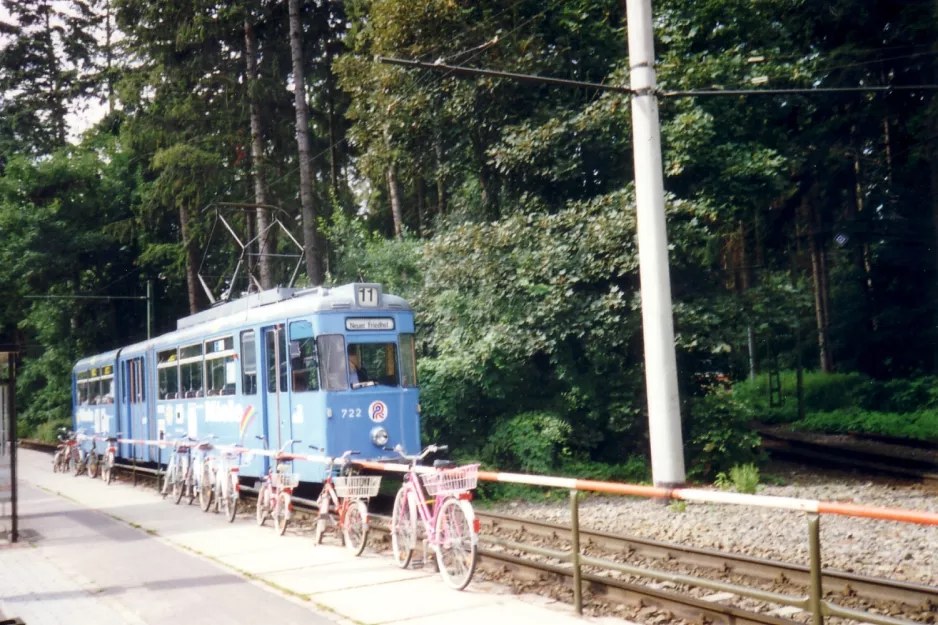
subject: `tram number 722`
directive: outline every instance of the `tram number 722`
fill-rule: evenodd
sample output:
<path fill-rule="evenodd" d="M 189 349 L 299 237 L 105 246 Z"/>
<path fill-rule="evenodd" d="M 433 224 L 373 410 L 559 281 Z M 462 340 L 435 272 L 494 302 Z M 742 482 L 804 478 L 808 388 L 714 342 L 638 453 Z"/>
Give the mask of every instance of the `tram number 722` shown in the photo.
<path fill-rule="evenodd" d="M 343 408 L 341 411 L 341 418 L 361 418 L 362 412 L 360 408 Z"/>

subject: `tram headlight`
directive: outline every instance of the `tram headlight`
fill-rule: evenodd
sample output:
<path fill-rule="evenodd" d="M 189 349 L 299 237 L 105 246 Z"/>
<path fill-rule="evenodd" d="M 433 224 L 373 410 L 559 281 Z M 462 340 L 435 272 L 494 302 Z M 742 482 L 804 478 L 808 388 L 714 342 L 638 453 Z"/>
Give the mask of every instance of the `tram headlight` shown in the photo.
<path fill-rule="evenodd" d="M 372 429 L 371 432 L 371 439 L 374 444 L 379 447 L 383 447 L 387 444 L 389 439 L 389 435 L 386 429 L 380 426 Z"/>

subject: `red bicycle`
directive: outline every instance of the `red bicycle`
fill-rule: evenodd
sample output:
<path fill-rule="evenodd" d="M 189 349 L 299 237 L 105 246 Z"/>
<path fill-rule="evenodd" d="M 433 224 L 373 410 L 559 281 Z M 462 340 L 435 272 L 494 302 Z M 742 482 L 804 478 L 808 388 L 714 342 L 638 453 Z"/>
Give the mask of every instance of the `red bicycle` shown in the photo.
<path fill-rule="evenodd" d="M 339 529 L 345 546 L 356 556 L 360 555 L 365 547 L 369 530 L 367 500 L 377 495 L 381 482 L 381 476 L 369 476 L 349 475 L 350 469 L 349 457 L 361 453 L 357 451 L 346 451 L 339 459 L 342 465 L 338 476 L 332 477 L 336 458 L 330 458 L 322 491 L 317 501 L 318 517 L 314 537 L 315 544 L 321 544 L 325 531 L 331 526 Z M 310 446 L 317 451 L 324 450 Z"/>
<path fill-rule="evenodd" d="M 288 471 L 288 466 L 279 461 L 292 459 L 292 454 L 284 454 L 285 449 L 302 441 L 296 440 L 288 440 L 273 458 L 274 464 L 264 478 L 258 490 L 256 512 L 257 525 L 262 526 L 267 518 L 273 518 L 274 526 L 280 536 L 284 534 L 292 511 L 292 497 L 293 489 L 297 487 L 299 482 L 299 475 Z M 262 436 L 256 437 L 264 442 L 265 450 L 267 446 L 266 438 Z"/>
<path fill-rule="evenodd" d="M 107 445 L 103 465 L 101 470 L 102 478 L 106 484 L 110 484 L 112 479 L 114 469 L 116 462 L 116 443 L 121 435 L 121 433 L 118 433 L 113 436 L 106 437 Z"/>

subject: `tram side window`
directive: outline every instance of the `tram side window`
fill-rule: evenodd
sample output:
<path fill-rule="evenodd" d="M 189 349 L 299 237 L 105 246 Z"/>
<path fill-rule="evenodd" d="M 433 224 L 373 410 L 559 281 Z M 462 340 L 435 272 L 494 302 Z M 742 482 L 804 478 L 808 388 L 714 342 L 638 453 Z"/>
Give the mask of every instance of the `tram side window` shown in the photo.
<path fill-rule="evenodd" d="M 90 385 L 89 381 L 90 375 L 90 371 L 85 371 L 78 374 L 77 390 L 78 394 L 79 405 L 88 405 L 90 402 Z"/>
<path fill-rule="evenodd" d="M 235 394 L 236 376 L 235 354 L 232 336 L 205 342 L 206 396 L 231 395 Z"/>
<path fill-rule="evenodd" d="M 203 396 L 203 377 L 202 373 L 203 361 L 202 356 L 203 350 L 201 344 L 180 348 L 180 356 L 179 360 L 180 370 L 180 378 L 181 392 L 184 398 L 198 398 Z"/>
<path fill-rule="evenodd" d="M 257 364 L 255 334 L 253 330 L 241 332 L 241 360 L 242 382 L 242 393 L 245 395 L 253 395 L 257 393 Z"/>
<path fill-rule="evenodd" d="M 113 366 L 107 366 L 101 369 L 101 374 L 99 396 L 96 403 L 101 404 L 114 404 L 113 373 Z"/>
<path fill-rule="evenodd" d="M 402 387 L 416 387 L 417 383 L 414 333 L 404 333 L 399 336 L 400 355 L 401 383 Z"/>
<path fill-rule="evenodd" d="M 348 389 L 348 373 L 346 361 L 345 341 L 343 335 L 320 335 L 317 340 L 320 372 L 323 390 L 331 391 Z"/>
<path fill-rule="evenodd" d="M 95 368 L 89 371 L 90 376 L 89 379 L 89 404 L 96 405 L 101 403 L 101 369 Z"/>
<path fill-rule="evenodd" d="M 179 398 L 179 376 L 178 357 L 176 348 L 171 350 L 163 351 L 158 354 L 158 398 L 162 400 Z"/>
<path fill-rule="evenodd" d="M 287 392 L 286 369 L 286 358 L 287 360 L 285 331 L 281 327 L 280 331 L 270 330 L 265 331 L 266 343 L 267 381 L 267 391 L 270 393 L 276 393 L 276 388 L 275 377 L 277 373 L 278 366 L 277 365 L 279 356 L 279 368 L 280 392 Z M 279 335 L 279 341 L 275 341 L 275 335 Z M 275 350 L 275 342 L 280 343 Z"/>
<path fill-rule="evenodd" d="M 290 354 L 292 377 L 292 391 L 297 392 L 318 391 L 318 366 L 315 341 L 311 323 L 304 321 L 290 323 Z"/>

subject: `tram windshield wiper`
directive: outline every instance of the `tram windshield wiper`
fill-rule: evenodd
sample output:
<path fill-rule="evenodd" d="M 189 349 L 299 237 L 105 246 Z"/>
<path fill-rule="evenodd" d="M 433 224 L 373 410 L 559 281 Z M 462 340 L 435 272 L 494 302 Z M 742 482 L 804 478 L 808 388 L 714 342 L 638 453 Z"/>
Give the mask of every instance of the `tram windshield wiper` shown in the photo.
<path fill-rule="evenodd" d="M 376 382 L 372 380 L 354 383 L 351 386 L 352 389 L 356 389 L 360 388 L 376 386 Z"/>

